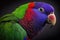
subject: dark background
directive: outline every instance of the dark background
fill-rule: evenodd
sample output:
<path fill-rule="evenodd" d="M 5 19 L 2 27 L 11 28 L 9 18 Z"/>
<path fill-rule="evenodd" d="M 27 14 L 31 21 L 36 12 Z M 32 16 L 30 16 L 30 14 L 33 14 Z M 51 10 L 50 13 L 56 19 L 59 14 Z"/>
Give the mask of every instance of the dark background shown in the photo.
<path fill-rule="evenodd" d="M 49 0 L 51 1 L 47 0 L 34 0 L 32 1 L 36 1 L 45 2 L 51 4 L 55 9 L 55 13 L 57 18 L 57 22 L 55 26 L 53 27 L 47 26 L 41 31 L 43 32 L 39 32 L 39 33 L 35 38 L 34 36 L 33 40 L 44 40 L 42 39 L 47 40 L 48 40 L 51 39 L 49 40 L 55 39 L 57 39 L 55 40 L 59 39 L 60 35 L 59 37 L 60 32 L 59 34 L 60 30 L 60 8 L 59 10 L 60 6 L 59 2 L 60 2 L 59 0 Z M 0 0 L 0 17 L 4 15 L 12 12 L 13 11 L 19 6 L 25 3 L 31 2 L 31 0 L 27 1 L 28 0 L 11 0 L 13 1 L 9 0 Z"/>

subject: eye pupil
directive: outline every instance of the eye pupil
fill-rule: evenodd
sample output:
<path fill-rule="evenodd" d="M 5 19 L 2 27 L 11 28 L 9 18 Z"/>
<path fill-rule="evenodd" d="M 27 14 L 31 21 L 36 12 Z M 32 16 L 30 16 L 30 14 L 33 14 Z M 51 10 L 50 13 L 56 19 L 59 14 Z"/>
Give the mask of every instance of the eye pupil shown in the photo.
<path fill-rule="evenodd" d="M 42 11 L 41 7 L 40 10 L 41 11 Z"/>
<path fill-rule="evenodd" d="M 39 8 L 39 11 L 44 12 L 44 8 Z"/>

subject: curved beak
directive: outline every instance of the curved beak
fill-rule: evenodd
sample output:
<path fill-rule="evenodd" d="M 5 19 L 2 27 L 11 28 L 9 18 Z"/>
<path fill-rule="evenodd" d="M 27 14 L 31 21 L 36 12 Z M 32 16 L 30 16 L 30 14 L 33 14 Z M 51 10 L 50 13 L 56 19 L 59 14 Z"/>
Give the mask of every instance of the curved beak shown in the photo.
<path fill-rule="evenodd" d="M 48 17 L 48 22 L 52 24 L 53 25 L 57 24 L 56 23 L 56 17 L 54 13 L 55 12 L 53 12 L 49 14 Z"/>

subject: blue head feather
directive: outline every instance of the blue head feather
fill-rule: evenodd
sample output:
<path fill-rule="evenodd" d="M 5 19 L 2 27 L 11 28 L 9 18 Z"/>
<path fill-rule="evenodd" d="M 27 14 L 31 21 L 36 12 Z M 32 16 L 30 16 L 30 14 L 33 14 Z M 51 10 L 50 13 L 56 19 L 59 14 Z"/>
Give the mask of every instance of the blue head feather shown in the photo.
<path fill-rule="evenodd" d="M 45 8 L 44 9 L 45 14 L 49 14 L 54 11 L 54 10 L 53 6 L 47 3 L 41 2 L 35 2 L 35 7 L 33 7 L 37 9 L 43 7 L 41 8 Z"/>

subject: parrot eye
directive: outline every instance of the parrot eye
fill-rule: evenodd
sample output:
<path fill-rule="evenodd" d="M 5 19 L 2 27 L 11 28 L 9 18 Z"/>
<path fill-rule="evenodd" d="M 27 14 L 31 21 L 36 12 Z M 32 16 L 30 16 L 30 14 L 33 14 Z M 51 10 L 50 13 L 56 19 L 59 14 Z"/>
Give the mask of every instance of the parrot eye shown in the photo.
<path fill-rule="evenodd" d="M 44 8 L 39 8 L 39 11 L 44 12 Z"/>

